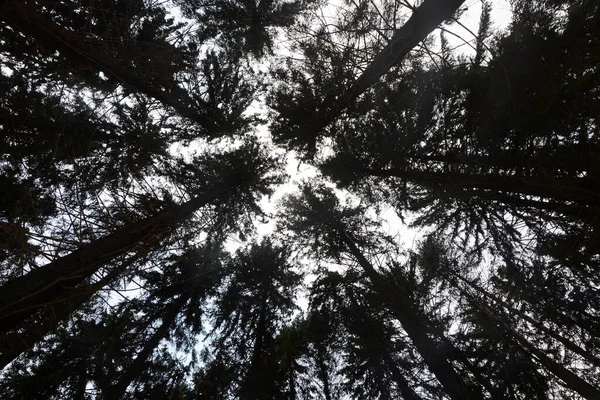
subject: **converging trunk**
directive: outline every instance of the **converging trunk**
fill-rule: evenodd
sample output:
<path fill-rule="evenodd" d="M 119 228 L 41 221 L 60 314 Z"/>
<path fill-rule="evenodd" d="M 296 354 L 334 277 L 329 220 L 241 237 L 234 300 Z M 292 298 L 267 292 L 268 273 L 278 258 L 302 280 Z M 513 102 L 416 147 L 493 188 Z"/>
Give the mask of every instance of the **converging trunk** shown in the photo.
<path fill-rule="evenodd" d="M 122 399 L 127 389 L 133 380 L 140 375 L 147 360 L 158 346 L 161 340 L 165 338 L 182 308 L 189 299 L 189 295 L 174 301 L 168 305 L 165 315 L 162 318 L 162 324 L 154 333 L 137 356 L 125 371 L 115 386 L 113 386 L 107 394 L 107 398 L 114 399 Z"/>
<path fill-rule="evenodd" d="M 412 388 L 397 366 L 390 359 L 389 361 L 390 367 L 394 381 L 396 384 L 401 394 L 403 399 L 408 400 L 423 400 Z"/>
<path fill-rule="evenodd" d="M 11 280 L 0 287 L 0 333 L 12 330 L 47 304 L 63 297 L 68 297 L 79 290 L 78 285 L 90 277 L 104 265 L 119 256 L 134 250 L 135 246 L 170 231 L 200 208 L 217 199 L 231 189 L 231 185 L 223 184 L 218 187 L 212 187 L 196 198 L 156 215 L 122 227 L 111 233 L 84 246 L 79 249 L 48 264 L 33 270 L 26 275 Z"/>
<path fill-rule="evenodd" d="M 83 304 L 89 300 L 96 292 L 116 279 L 131 262 L 135 260 L 135 256 L 118 266 L 97 282 L 91 285 L 82 287 L 77 293 L 71 293 L 71 297 L 67 298 L 60 298 L 55 304 L 47 305 L 41 314 L 41 322 L 35 321 L 22 332 L 14 331 L 0 337 L 0 370 L 2 369 L 24 352 L 29 349 L 42 340 L 51 332 L 53 332 L 60 323 L 68 319 L 69 316 Z"/>
<path fill-rule="evenodd" d="M 383 300 L 394 313 L 415 346 L 417 350 L 450 397 L 455 400 L 476 399 L 483 399 L 482 395 L 475 389 L 466 384 L 462 378 L 455 370 L 449 361 L 443 348 L 430 338 L 428 330 L 423 320 L 415 311 L 406 293 L 399 288 L 391 288 L 384 279 L 373 267 L 357 247 L 352 239 L 341 229 L 336 229 L 339 236 L 365 272 Z"/>
<path fill-rule="evenodd" d="M 588 400 L 595 400 L 600 399 L 600 391 L 596 388 L 572 372 L 548 357 L 547 355 L 518 333 L 504 321 L 478 300 L 472 297 L 468 297 L 470 302 L 485 315 L 500 326 L 527 352 L 533 355 L 543 367 L 565 383 L 567 387 L 575 391 Z"/>
<path fill-rule="evenodd" d="M 541 322 L 536 320 L 525 313 L 505 302 L 497 296 L 478 286 L 457 274 L 453 275 L 455 277 L 484 296 L 494 301 L 499 306 L 520 317 L 531 324 L 537 329 L 563 345 L 567 349 L 578 355 L 595 366 L 600 368 L 600 359 L 588 351 L 585 350 L 569 339 L 556 332 L 556 331 L 545 326 Z M 464 293 L 465 291 L 457 285 L 456 285 L 459 290 Z"/>

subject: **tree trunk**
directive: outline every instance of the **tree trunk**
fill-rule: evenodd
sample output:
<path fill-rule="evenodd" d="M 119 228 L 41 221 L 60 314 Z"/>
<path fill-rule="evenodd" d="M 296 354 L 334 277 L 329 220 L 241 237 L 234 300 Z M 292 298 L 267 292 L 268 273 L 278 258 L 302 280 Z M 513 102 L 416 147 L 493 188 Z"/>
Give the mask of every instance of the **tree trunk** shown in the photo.
<path fill-rule="evenodd" d="M 411 387 L 409 383 L 405 378 L 402 373 L 396 365 L 390 360 L 390 366 L 393 378 L 404 400 L 422 400 L 422 398 L 418 395 L 416 393 Z"/>
<path fill-rule="evenodd" d="M 288 400 L 296 400 L 297 396 L 296 390 L 295 373 L 294 369 L 290 367 L 289 376 L 289 384 L 290 386 L 289 391 L 289 395 Z"/>
<path fill-rule="evenodd" d="M 425 0 L 413 13 L 411 16 L 401 28 L 396 30 L 392 38 L 386 47 L 380 52 L 363 72 L 354 85 L 348 99 L 349 103 L 353 101 L 375 83 L 396 64 L 406 57 L 410 51 L 437 27 L 446 20 L 452 17 L 457 10 L 464 2 L 464 0 Z"/>
<path fill-rule="evenodd" d="M 485 193 L 493 193 L 501 196 L 507 193 L 516 193 L 550 199 L 560 202 L 569 201 L 584 207 L 589 207 L 597 211 L 600 196 L 600 192 L 592 180 L 584 178 L 551 178 L 520 176 L 509 176 L 482 174 L 481 175 L 451 172 L 435 172 L 407 169 L 389 169 L 359 168 L 359 172 L 372 176 L 385 177 L 395 177 L 426 186 L 435 187 L 443 187 L 463 189 L 476 189 L 481 190 Z"/>
<path fill-rule="evenodd" d="M 240 397 L 241 399 L 250 400 L 258 400 L 260 397 L 260 387 L 258 378 L 261 372 L 262 362 L 265 352 L 264 353 L 266 330 L 266 315 L 267 303 L 263 293 L 263 298 L 260 310 L 259 309 L 258 321 L 256 329 L 256 336 L 253 348 L 249 369 L 247 375 L 244 380 L 244 385 L 241 391 L 242 395 Z"/>
<path fill-rule="evenodd" d="M 327 372 L 327 367 L 324 355 L 323 354 L 324 350 L 320 344 L 316 348 L 317 354 L 316 353 L 317 369 L 317 375 L 323 384 L 323 393 L 326 400 L 332 400 L 331 390 L 329 382 L 329 376 Z"/>
<path fill-rule="evenodd" d="M 125 371 L 115 386 L 110 389 L 109 393 L 106 393 L 106 397 L 112 399 L 122 399 L 127 389 L 133 380 L 137 378 L 143 370 L 147 360 L 158 346 L 161 340 L 166 336 L 185 303 L 190 299 L 187 295 L 182 298 L 171 302 L 167 307 L 166 313 L 162 318 L 162 324 L 154 333 L 137 356 Z"/>
<path fill-rule="evenodd" d="M 69 297 L 78 291 L 78 285 L 90 277 L 104 265 L 119 256 L 133 250 L 136 245 L 154 237 L 168 232 L 203 206 L 217 199 L 231 189 L 231 185 L 223 184 L 218 187 L 213 187 L 189 201 L 153 216 L 122 227 L 111 233 L 86 245 L 81 248 L 46 265 L 33 270 L 28 274 L 9 281 L 0 287 L 0 332 L 7 332 L 19 326 L 24 320 L 33 315 L 45 305 L 62 297 Z"/>
<path fill-rule="evenodd" d="M 57 50 L 66 56 L 76 61 L 91 65 L 104 73 L 114 77 L 126 86 L 157 100 L 165 105 L 173 108 L 181 115 L 207 128 L 215 128 L 212 120 L 178 99 L 171 96 L 165 89 L 150 85 L 144 78 L 135 75 L 132 71 L 91 46 L 81 37 L 76 33 L 69 31 L 57 24 L 37 9 L 33 1 L 29 2 L 22 0 L 5 0 L 0 7 L 0 18 L 7 22 L 12 28 L 21 32 L 30 37 L 35 38 L 38 44 L 54 51 Z"/>
<path fill-rule="evenodd" d="M 423 40 L 438 26 L 454 14 L 465 0 L 425 0 L 413 13 L 403 26 L 396 30 L 388 45 L 373 59 L 346 94 L 340 97 L 336 104 L 324 115 L 318 118 L 318 126 L 311 126 L 309 130 L 314 130 L 315 135 L 336 120 L 343 111 L 371 86 L 375 83 L 395 65 L 400 63 L 417 44 Z"/>
<path fill-rule="evenodd" d="M 491 399 L 498 400 L 502 400 L 503 397 L 489 380 L 484 377 L 481 372 L 479 368 L 472 363 L 466 356 L 462 350 L 458 348 L 448 339 L 444 337 L 443 339 L 445 343 L 452 355 L 452 358 L 461 362 L 465 367 L 473 376 L 479 384 L 487 390 L 490 395 Z"/>
<path fill-rule="evenodd" d="M 453 274 L 458 279 L 459 279 L 481 294 L 497 303 L 499 306 L 503 307 L 522 318 L 526 321 L 530 323 L 536 328 L 558 342 L 565 346 L 565 348 L 577 354 L 595 366 L 600 368 L 600 359 L 582 348 L 567 338 L 561 335 L 555 331 L 544 326 L 541 322 L 536 320 L 525 313 L 512 306 L 486 290 L 477 286 L 463 277 Z M 459 290 L 464 293 L 464 289 L 458 288 Z"/>
<path fill-rule="evenodd" d="M 36 321 L 23 332 L 11 332 L 7 334 L 0 339 L 0 370 L 15 359 L 22 353 L 31 348 L 51 332 L 55 330 L 58 325 L 69 317 L 71 313 L 78 309 L 94 295 L 99 290 L 117 278 L 137 257 L 133 257 L 113 269 L 99 281 L 91 285 L 80 288 L 77 293 L 73 293 L 70 298 L 65 298 L 61 297 L 55 304 L 51 304 L 44 308 L 41 316 L 42 320 L 41 322 Z"/>
<path fill-rule="evenodd" d="M 336 229 L 339 236 L 365 272 L 385 303 L 394 313 L 429 368 L 442 385 L 449 396 L 454 400 L 477 399 L 484 398 L 475 389 L 468 386 L 454 369 L 448 359 L 446 350 L 429 337 L 429 333 L 425 323 L 409 300 L 409 296 L 400 288 L 391 288 L 384 279 L 372 266 L 356 246 L 353 240 L 342 229 Z"/>
<path fill-rule="evenodd" d="M 535 356 L 540 364 L 565 383 L 567 387 L 575 391 L 588 400 L 595 400 L 600 399 L 600 390 L 599 390 L 575 374 L 553 360 L 518 333 L 504 321 L 493 313 L 489 308 L 473 297 L 469 297 L 470 302 L 485 315 L 501 327 L 526 351 Z"/>

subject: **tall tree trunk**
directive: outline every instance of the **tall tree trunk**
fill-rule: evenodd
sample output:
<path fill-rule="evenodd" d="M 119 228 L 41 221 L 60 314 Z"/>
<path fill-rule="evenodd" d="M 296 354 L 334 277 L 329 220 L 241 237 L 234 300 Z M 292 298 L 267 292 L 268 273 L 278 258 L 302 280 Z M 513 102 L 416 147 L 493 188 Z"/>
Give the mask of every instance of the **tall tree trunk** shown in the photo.
<path fill-rule="evenodd" d="M 423 400 L 412 388 L 398 367 L 393 361 L 389 360 L 389 363 L 393 378 L 404 400 Z"/>
<path fill-rule="evenodd" d="M 501 400 L 504 398 L 498 391 L 490 381 L 483 376 L 479 368 L 470 361 L 466 356 L 463 351 L 455 346 L 449 339 L 444 337 L 443 339 L 447 347 L 451 353 L 453 359 L 460 361 L 465 367 L 474 377 L 479 384 L 487 390 L 493 400 Z"/>
<path fill-rule="evenodd" d="M 453 165 L 480 169 L 492 174 L 496 171 L 501 171 L 532 176 L 552 175 L 552 171 L 561 170 L 560 175 L 564 175 L 564 169 L 568 170 L 567 175 L 572 176 L 584 172 L 590 174 L 592 167 L 592 160 L 600 156 L 600 146 L 588 144 L 584 145 L 578 144 L 566 144 L 552 150 L 549 154 L 521 154 L 517 159 L 515 150 L 506 150 L 499 154 L 491 155 L 462 154 L 458 152 L 449 151 L 445 153 L 422 154 L 402 153 L 396 155 L 397 159 L 406 160 L 410 165 L 412 161 L 417 161 L 438 167 Z M 568 160 L 568 166 L 564 163 L 552 164 L 559 157 Z"/>
<path fill-rule="evenodd" d="M 310 129 L 317 133 L 337 119 L 341 113 L 371 86 L 375 83 L 395 65 L 400 63 L 418 43 L 425 39 L 434 29 L 447 19 L 451 18 L 465 0 L 424 0 L 402 27 L 395 31 L 390 41 L 365 69 L 345 95 L 340 96 L 339 100 L 331 107 L 329 112 L 319 118 L 317 123 L 310 124 Z"/>
<path fill-rule="evenodd" d="M 321 344 L 317 344 L 316 355 L 316 359 L 317 365 L 316 367 L 317 371 L 317 375 L 323 384 L 323 393 L 326 400 L 332 400 L 331 389 L 329 379 L 329 375 L 327 371 L 327 364 L 324 355 L 324 350 Z"/>
<path fill-rule="evenodd" d="M 14 0 L 6 0 L 0 4 L 0 18 L 8 23 L 12 28 L 21 32 L 30 37 L 35 38 L 38 44 L 54 51 L 57 50 L 66 56 L 76 61 L 91 65 L 104 73 L 114 77 L 126 86 L 157 100 L 165 105 L 173 108 L 180 114 L 207 128 L 214 128 L 212 120 L 178 99 L 172 96 L 165 90 L 151 85 L 142 77 L 135 75 L 130 68 L 119 64 L 116 60 L 112 59 L 100 50 L 93 47 L 77 33 L 68 30 L 55 23 L 52 19 L 42 13 L 34 1 Z"/>
<path fill-rule="evenodd" d="M 96 292 L 116 279 L 137 257 L 132 257 L 110 271 L 110 272 L 97 282 L 80 288 L 77 293 L 72 293 L 70 298 L 65 298 L 61 297 L 55 304 L 51 304 L 45 307 L 41 315 L 41 322 L 36 320 L 25 331 L 21 332 L 14 331 L 0 337 L 0 370 L 15 359 L 22 353 L 31 348 L 37 343 L 44 339 L 50 332 L 54 331 L 59 324 L 67 319 L 72 313 L 78 309 L 93 296 Z"/>
<path fill-rule="evenodd" d="M 511 193 L 534 196 L 554 200 L 558 202 L 570 201 L 585 208 L 590 208 L 597 212 L 600 198 L 600 191 L 593 180 L 582 178 L 551 178 L 520 176 L 509 176 L 484 174 L 478 175 L 474 174 L 451 172 L 435 172 L 407 169 L 392 169 L 358 168 L 359 172 L 372 176 L 383 177 L 395 177 L 426 186 L 455 188 L 471 190 L 475 189 L 483 191 L 482 193 L 492 193 L 500 196 Z M 488 197 L 493 198 L 494 194 Z"/>
<path fill-rule="evenodd" d="M 107 398 L 114 399 L 122 399 L 131 382 L 137 378 L 143 370 L 147 360 L 158 346 L 161 340 L 165 338 L 182 308 L 189 299 L 189 296 L 183 296 L 182 298 L 175 300 L 168 305 L 165 315 L 162 318 L 162 324 L 152 335 L 137 356 L 124 372 L 116 384 L 105 394 Z"/>
<path fill-rule="evenodd" d="M 410 300 L 408 294 L 400 288 L 390 287 L 383 277 L 377 272 L 362 253 L 356 246 L 353 240 L 342 229 L 336 228 L 338 235 L 363 269 L 387 306 L 392 310 L 429 368 L 442 385 L 449 396 L 454 400 L 477 399 L 483 399 L 482 394 L 465 383 L 461 376 L 457 373 L 449 361 L 445 348 L 429 337 L 429 333 L 425 323 L 419 313 L 414 310 L 414 306 Z"/>
<path fill-rule="evenodd" d="M 109 234 L 86 245 L 81 248 L 46 265 L 33 270 L 26 275 L 11 280 L 0 287 L 0 332 L 6 332 L 15 328 L 25 320 L 33 315 L 42 307 L 62 297 L 69 297 L 78 291 L 78 285 L 90 277 L 104 265 L 119 256 L 133 250 L 136 245 L 168 232 L 174 228 L 183 220 L 191 216 L 196 210 L 217 199 L 231 189 L 231 185 L 224 183 L 216 187 L 210 188 L 200 195 L 182 204 L 148 218 L 124 226 Z"/>
<path fill-rule="evenodd" d="M 290 384 L 288 400 L 296 400 L 297 397 L 296 386 L 295 372 L 293 368 L 290 368 L 289 375 L 289 386 Z"/>
<path fill-rule="evenodd" d="M 244 380 L 244 384 L 242 389 L 240 398 L 246 400 L 258 400 L 260 397 L 260 387 L 258 379 L 261 372 L 262 362 L 265 355 L 266 320 L 267 302 L 263 292 L 263 300 L 259 311 L 255 342 L 252 350 L 252 354 L 247 375 Z"/>
<path fill-rule="evenodd" d="M 513 329 L 510 325 L 499 317 L 479 300 L 473 297 L 469 296 L 469 301 L 485 315 L 501 327 L 527 352 L 533 355 L 541 365 L 565 383 L 567 387 L 575 391 L 588 400 L 595 400 L 600 399 L 600 391 L 596 388 L 572 372 L 548 357 L 548 356 Z"/>
<path fill-rule="evenodd" d="M 556 331 L 545 326 L 539 321 L 538 321 L 499 298 L 493 294 L 462 277 L 457 274 L 452 274 L 455 278 L 460 280 L 475 290 L 493 301 L 500 306 L 517 315 L 534 326 L 536 328 L 553 339 L 565 346 L 565 348 L 577 354 L 595 366 L 600 368 L 600 358 L 583 349 L 572 341 L 556 332 Z M 460 286 L 455 285 L 462 293 L 466 292 Z"/>
<path fill-rule="evenodd" d="M 376 82 L 395 65 L 405 58 L 414 47 L 423 40 L 437 27 L 446 20 L 452 17 L 457 10 L 464 2 L 464 0 L 424 0 L 402 27 L 396 30 L 389 43 L 374 59 L 367 67 L 355 83 L 349 96 L 349 101 L 352 102 L 366 90 Z"/>

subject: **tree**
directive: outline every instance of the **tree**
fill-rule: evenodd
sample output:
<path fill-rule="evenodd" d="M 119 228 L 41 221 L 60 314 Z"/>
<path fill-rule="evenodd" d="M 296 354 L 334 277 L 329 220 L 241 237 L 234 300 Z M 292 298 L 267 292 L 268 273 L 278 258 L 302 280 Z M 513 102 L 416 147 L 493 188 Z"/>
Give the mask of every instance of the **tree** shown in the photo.
<path fill-rule="evenodd" d="M 567 240 L 576 236 L 589 256 L 597 251 L 596 236 L 598 207 L 598 176 L 592 160 L 597 151 L 595 124 L 590 125 L 589 116 L 598 105 L 591 103 L 570 108 L 593 92 L 595 77 L 585 65 L 595 59 L 597 46 L 589 34 L 597 24 L 594 20 L 582 21 L 580 15 L 595 15 L 596 5 L 585 1 L 568 4 L 565 14 L 546 2 L 517 3 L 513 22 L 508 32 L 488 42 L 489 60 L 482 65 L 481 53 L 470 61 L 443 49 L 440 62 L 428 65 L 418 60 L 405 71 L 389 71 L 388 82 L 381 82 L 367 104 L 362 105 L 369 113 L 357 114 L 338 123 L 331 156 L 321 162 L 322 170 L 341 185 L 375 201 L 389 201 L 400 211 L 416 211 L 415 226 L 435 225 L 467 240 L 474 239 L 477 245 L 492 242 L 500 252 L 510 253 L 520 237 L 515 226 L 521 223 L 545 241 L 555 240 L 548 226 L 556 226 L 560 231 L 574 232 Z M 571 47 L 585 55 L 583 61 L 571 59 Z M 539 125 L 531 115 L 543 115 L 552 114 Z M 480 36 L 487 36 L 485 26 L 490 21 L 483 18 Z M 551 59 L 550 66 L 540 62 Z M 509 222 L 507 215 L 519 222 Z M 575 103 L 562 103 L 570 98 Z"/>
<path fill-rule="evenodd" d="M 126 389 L 136 380 L 143 386 L 155 386 L 158 382 L 144 382 L 145 371 L 166 361 L 159 356 L 153 361 L 161 342 L 169 340 L 179 349 L 194 347 L 195 342 L 192 338 L 202 332 L 207 300 L 214 295 L 223 275 L 222 263 L 228 258 L 218 244 L 207 242 L 201 246 L 188 250 L 183 254 L 158 261 L 160 269 L 152 269 L 141 274 L 144 284 L 144 294 L 134 299 L 122 302 L 112 313 L 105 312 L 97 319 L 75 318 L 73 327 L 63 323 L 57 337 L 43 343 L 30 352 L 39 359 L 38 372 L 54 369 L 51 381 L 36 386 L 38 391 L 45 390 L 46 396 L 59 390 L 78 390 L 90 383 L 106 398 L 127 398 Z M 7 386 L 20 391 L 27 390 L 27 379 L 36 379 L 36 375 L 20 377 L 14 367 L 8 371 L 8 376 L 20 382 Z M 20 394 L 8 391 L 12 398 L 18 398 Z M 177 369 L 185 371 L 184 367 L 177 365 Z M 144 389 L 136 388 L 136 393 Z M 84 366 L 80 371 L 77 366 Z"/>
<path fill-rule="evenodd" d="M 337 257 L 344 252 L 352 256 L 368 278 L 371 283 L 398 320 L 416 348 L 447 393 L 453 398 L 480 398 L 481 394 L 467 384 L 456 371 L 448 359 L 445 346 L 439 338 L 431 338 L 425 317 L 413 301 L 410 293 L 402 285 L 390 285 L 383 275 L 378 272 L 357 246 L 362 245 L 368 249 L 373 247 L 372 240 L 358 236 L 357 232 L 361 232 L 360 226 L 368 225 L 369 221 L 361 217 L 361 209 L 339 208 L 334 194 L 321 187 L 314 189 L 304 186 L 302 198 L 294 197 L 289 198 L 286 206 L 289 211 L 285 227 L 293 231 L 314 246 L 323 246 L 326 253 Z"/>
<path fill-rule="evenodd" d="M 276 76 L 287 84 L 274 89 L 269 102 L 277 117 L 271 127 L 275 140 L 291 149 L 300 150 L 309 157 L 314 154 L 320 136 L 333 136 L 337 129 L 326 130 L 347 111 L 348 116 L 357 113 L 355 102 L 374 84 L 391 69 L 399 65 L 412 49 L 445 20 L 450 19 L 464 1 L 456 0 L 449 1 L 425 0 L 414 12 L 401 28 L 391 27 L 393 35 L 383 43 L 374 44 L 376 53 L 369 54 L 369 62 L 364 65 L 357 65 L 357 59 L 362 59 L 365 51 L 373 53 L 371 48 L 355 50 L 355 43 L 361 40 L 370 41 L 367 34 L 361 36 L 362 29 L 358 29 L 359 34 L 341 38 L 342 43 L 336 43 L 334 38 L 327 38 L 335 35 L 328 32 L 328 26 L 324 26 L 314 35 L 315 41 L 306 40 L 299 46 L 308 62 L 297 69 L 279 70 Z M 348 17 L 350 24 L 341 23 L 339 29 L 343 33 L 354 32 L 356 21 L 365 17 L 364 4 L 350 11 L 356 14 Z M 398 15 L 390 15 L 383 18 L 395 19 Z M 387 7 L 397 12 L 400 7 Z M 306 122 L 306 115 L 310 115 L 311 119 Z M 355 77 L 357 68 L 361 73 Z M 378 13 L 377 5 L 373 4 Z"/>
<path fill-rule="evenodd" d="M 363 276 L 353 271 L 348 271 L 343 275 L 336 272 L 327 272 L 315 282 L 311 290 L 310 314 L 308 319 L 309 325 L 315 332 L 311 335 L 319 342 L 330 343 L 334 353 L 339 353 L 344 360 L 343 366 L 338 373 L 345 377 L 344 387 L 346 394 L 358 399 L 389 399 L 399 397 L 416 400 L 422 398 L 415 392 L 414 385 L 409 379 L 411 364 L 418 361 L 406 358 L 406 346 L 393 322 L 393 317 L 381 303 L 370 287 L 360 283 L 364 281 Z"/>
<path fill-rule="evenodd" d="M 0 356 L 0 367 L 3 368 L 17 358 L 24 352 L 30 349 L 37 343 L 43 340 L 48 333 L 55 331 L 60 323 L 67 320 L 75 311 L 83 307 L 85 303 L 91 299 L 96 293 L 109 284 L 117 280 L 118 276 L 128 267 L 120 266 L 115 268 L 99 280 L 90 285 L 79 292 L 64 300 L 43 310 L 42 314 L 39 319 L 25 327 L 19 331 L 14 330 L 6 334 L 1 337 Z M 134 261 L 134 257 L 123 262 L 129 264 Z"/>
<path fill-rule="evenodd" d="M 275 28 L 290 28 L 301 13 L 319 1 L 317 0 L 251 0 L 215 2 L 203 0 L 177 0 L 176 3 L 180 4 L 186 17 L 195 19 L 200 26 L 198 35 L 202 41 L 208 38 L 217 38 L 218 42 L 227 43 L 245 53 L 250 53 L 259 58 L 268 53 L 272 53 L 276 34 Z"/>
<path fill-rule="evenodd" d="M 336 5 L 316 0 L 133 0 L 7 0 L 0 3 L 0 183 L 5 189 L 0 197 L 0 365 L 4 366 L 1 398 L 248 399 L 493 399 L 600 398 L 599 257 L 598 106 L 599 2 L 588 0 L 514 0 L 511 23 L 503 30 L 494 29 L 492 2 L 426 0 L 413 5 L 403 0 L 346 0 Z M 281 173 L 285 157 L 289 170 L 297 158 L 317 172 L 298 188 Z M 426 234 L 409 249 L 401 243 L 390 215 Z M 481 6 L 479 30 L 474 34 L 460 19 Z M 262 208 L 278 188 L 288 194 L 273 214 Z"/>
<path fill-rule="evenodd" d="M 161 341 L 169 338 L 170 331 L 174 330 L 178 318 L 191 329 L 188 334 L 199 334 L 202 329 L 201 319 L 205 301 L 216 288 L 222 276 L 221 264 L 225 259 L 221 249 L 216 245 L 209 242 L 204 247 L 190 251 L 186 254 L 176 258 L 173 268 L 176 274 L 172 277 L 168 277 L 170 282 L 166 284 L 164 276 L 150 276 L 148 280 L 158 286 L 156 292 L 152 294 L 152 300 L 162 302 L 163 312 L 154 312 L 154 315 L 160 315 L 160 325 L 150 336 L 140 351 L 120 376 L 115 384 L 104 390 L 107 398 L 123 398 L 129 385 L 140 376 L 146 365 L 148 359 L 156 349 Z"/>
<path fill-rule="evenodd" d="M 476 307 L 495 323 L 505 329 L 506 333 L 510 336 L 524 349 L 530 353 L 548 370 L 559 378 L 569 387 L 587 399 L 592 399 L 596 398 L 600 395 L 600 391 L 586 381 L 556 362 L 551 359 L 535 346 L 512 329 L 493 313 L 489 308 L 477 301 L 473 301 L 473 305 Z"/>
<path fill-rule="evenodd" d="M 493 367 L 485 366 L 484 371 L 504 371 L 494 379 L 507 379 L 501 375 L 511 376 L 507 382 L 520 382 L 516 387 L 506 384 L 500 386 L 515 391 L 529 392 L 528 397 L 546 398 L 546 389 L 540 391 L 544 386 L 543 379 L 532 367 L 532 358 L 537 359 L 542 366 L 561 380 L 572 390 L 587 398 L 597 397 L 598 389 L 571 371 L 566 366 L 575 364 L 567 357 L 562 357 L 557 360 L 555 346 L 551 341 L 564 346 L 564 350 L 572 351 L 588 360 L 596 361 L 593 356 L 559 333 L 547 328 L 523 312 L 511 306 L 488 291 L 463 277 L 457 266 L 458 260 L 450 258 L 448 249 L 442 241 L 428 238 L 431 255 L 438 257 L 445 257 L 448 261 L 436 269 L 439 279 L 447 280 L 453 288 L 457 290 L 462 302 L 468 304 L 464 313 L 466 317 L 465 325 L 472 324 L 474 329 L 465 329 L 461 342 L 468 338 L 478 342 L 475 346 L 468 344 L 477 353 L 482 351 L 482 361 L 501 364 L 506 362 L 507 354 L 511 354 L 510 358 L 520 358 L 521 361 L 501 367 L 497 364 Z M 495 356 L 496 350 L 490 349 L 489 345 L 507 347 Z M 498 394 L 515 396 L 515 392 Z M 533 330 L 527 328 L 529 324 L 533 325 Z M 504 315 L 502 309 L 510 311 Z M 535 385 L 531 383 L 537 381 Z"/>
<path fill-rule="evenodd" d="M 289 319 L 295 308 L 294 299 L 296 291 L 302 276 L 293 271 L 288 259 L 289 249 L 266 239 L 237 252 L 230 262 L 226 265 L 225 284 L 216 299 L 212 317 L 214 333 L 210 351 L 206 355 L 207 366 L 197 375 L 195 391 L 198 396 L 223 396 L 227 393 L 243 399 L 256 399 L 264 396 L 275 398 L 290 390 L 284 376 L 280 375 L 278 361 L 275 356 L 278 333 Z M 206 379 L 218 371 L 232 380 L 215 381 Z"/>
<path fill-rule="evenodd" d="M 152 216 L 119 228 L 114 232 L 23 276 L 9 281 L 0 288 L 1 307 L 4 331 L 10 330 L 50 302 L 69 297 L 71 292 L 79 290 L 77 286 L 85 281 L 104 265 L 119 255 L 135 250 L 135 246 L 150 240 L 154 240 L 172 231 L 181 221 L 191 217 L 200 208 L 214 203 L 222 213 L 234 213 L 228 219 L 256 211 L 258 197 L 271 191 L 270 186 L 280 181 L 280 176 L 271 169 L 276 166 L 276 161 L 265 153 L 259 146 L 253 143 L 248 143 L 239 149 L 228 154 L 196 160 L 196 165 L 202 165 L 201 175 L 197 176 L 194 185 L 198 187 L 196 197 L 184 203 Z"/>

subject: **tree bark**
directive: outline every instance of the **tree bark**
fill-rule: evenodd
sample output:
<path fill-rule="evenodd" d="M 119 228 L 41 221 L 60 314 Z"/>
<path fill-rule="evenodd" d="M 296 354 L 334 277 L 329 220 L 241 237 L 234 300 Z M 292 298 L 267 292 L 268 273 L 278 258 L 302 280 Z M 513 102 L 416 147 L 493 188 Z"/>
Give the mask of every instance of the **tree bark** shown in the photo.
<path fill-rule="evenodd" d="M 48 264 L 33 270 L 28 274 L 9 281 L 0 287 L 0 332 L 7 332 L 19 326 L 24 320 L 33 315 L 45 305 L 61 297 L 69 297 L 80 289 L 77 286 L 90 277 L 104 265 L 119 256 L 133 250 L 135 246 L 158 235 L 166 233 L 203 206 L 217 199 L 231 189 L 231 185 L 224 183 L 217 187 L 212 187 L 197 197 L 156 215 L 122 227 L 111 233 L 84 246 L 79 249 Z"/>
<path fill-rule="evenodd" d="M 477 399 L 483 399 L 482 394 L 475 389 L 468 386 L 451 365 L 443 348 L 429 337 L 429 333 L 422 318 L 414 309 L 406 292 L 399 288 L 391 288 L 384 279 L 373 267 L 362 253 L 356 246 L 353 240 L 341 229 L 337 228 L 336 231 L 343 242 L 365 272 L 385 303 L 389 306 L 396 316 L 418 351 L 431 371 L 442 385 L 449 396 L 454 400 Z"/>
<path fill-rule="evenodd" d="M 317 352 L 316 356 L 317 360 L 317 374 L 319 378 L 323 384 L 323 393 L 326 400 L 332 400 L 331 390 L 329 380 L 329 376 L 327 372 L 327 368 L 325 358 L 323 355 L 324 350 L 321 345 L 317 345 Z"/>

